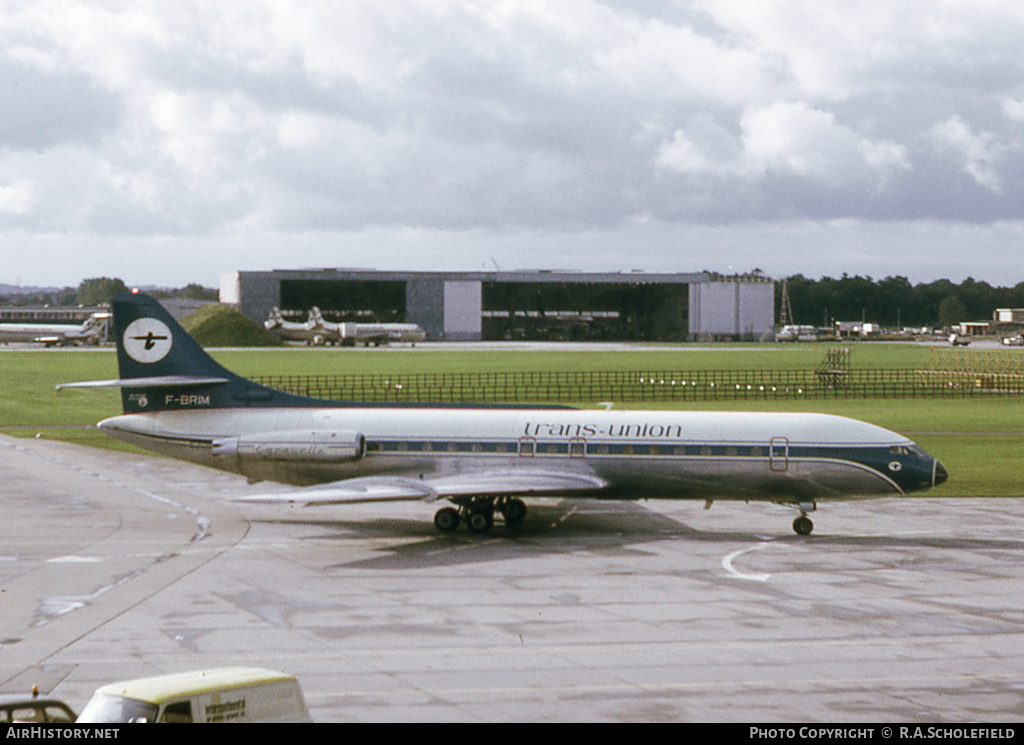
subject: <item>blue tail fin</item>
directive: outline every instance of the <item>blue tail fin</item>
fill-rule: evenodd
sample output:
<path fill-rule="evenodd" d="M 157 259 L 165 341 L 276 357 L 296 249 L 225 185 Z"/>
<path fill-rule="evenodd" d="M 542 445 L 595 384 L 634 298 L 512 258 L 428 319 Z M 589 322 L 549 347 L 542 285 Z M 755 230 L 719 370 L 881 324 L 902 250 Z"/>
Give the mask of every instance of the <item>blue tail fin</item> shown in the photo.
<path fill-rule="evenodd" d="M 140 293 L 124 293 L 113 299 L 113 321 L 116 344 L 124 413 L 262 406 L 282 406 L 295 405 L 299 398 L 260 385 L 230 372 L 213 360 L 155 299 Z"/>

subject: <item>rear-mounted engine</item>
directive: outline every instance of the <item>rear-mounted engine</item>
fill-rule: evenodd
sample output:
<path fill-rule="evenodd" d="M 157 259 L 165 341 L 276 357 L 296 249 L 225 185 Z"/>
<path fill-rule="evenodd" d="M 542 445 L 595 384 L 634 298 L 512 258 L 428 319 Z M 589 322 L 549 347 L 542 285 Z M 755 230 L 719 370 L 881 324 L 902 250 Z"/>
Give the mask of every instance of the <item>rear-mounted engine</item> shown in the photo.
<path fill-rule="evenodd" d="M 264 433 L 217 440 L 213 442 L 213 455 L 218 458 L 236 458 L 241 461 L 335 463 L 358 460 L 364 457 L 366 452 L 366 438 L 358 432 L 347 430 L 333 431 L 301 430 Z"/>

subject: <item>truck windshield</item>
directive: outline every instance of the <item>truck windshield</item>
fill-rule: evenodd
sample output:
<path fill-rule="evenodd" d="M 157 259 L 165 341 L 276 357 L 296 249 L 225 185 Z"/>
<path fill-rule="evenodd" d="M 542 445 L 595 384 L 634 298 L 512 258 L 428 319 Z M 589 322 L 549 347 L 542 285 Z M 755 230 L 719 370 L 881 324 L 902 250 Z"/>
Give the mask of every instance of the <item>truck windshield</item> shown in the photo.
<path fill-rule="evenodd" d="M 155 722 L 158 711 L 158 705 L 123 697 L 100 693 L 96 693 L 89 701 L 79 716 L 77 722 L 82 723 L 118 723 L 141 722 Z"/>

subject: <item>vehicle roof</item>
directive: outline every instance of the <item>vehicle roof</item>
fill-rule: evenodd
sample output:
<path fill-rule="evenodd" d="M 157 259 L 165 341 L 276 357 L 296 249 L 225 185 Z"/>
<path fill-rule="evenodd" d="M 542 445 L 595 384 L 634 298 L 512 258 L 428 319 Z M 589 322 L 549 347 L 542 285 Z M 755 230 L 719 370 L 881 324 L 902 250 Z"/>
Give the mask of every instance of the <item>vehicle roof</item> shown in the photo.
<path fill-rule="evenodd" d="M 155 704 L 159 704 L 171 698 L 191 696 L 213 690 L 222 690 L 274 682 L 294 680 L 294 677 L 282 672 L 252 667 L 225 667 L 148 677 L 111 683 L 97 689 L 96 693 L 120 696 Z"/>
<path fill-rule="evenodd" d="M 69 705 L 59 699 L 39 697 L 33 698 L 30 693 L 0 693 L 0 706 L 8 706 L 12 705 L 23 706 L 33 706 L 60 705 L 70 709 Z"/>

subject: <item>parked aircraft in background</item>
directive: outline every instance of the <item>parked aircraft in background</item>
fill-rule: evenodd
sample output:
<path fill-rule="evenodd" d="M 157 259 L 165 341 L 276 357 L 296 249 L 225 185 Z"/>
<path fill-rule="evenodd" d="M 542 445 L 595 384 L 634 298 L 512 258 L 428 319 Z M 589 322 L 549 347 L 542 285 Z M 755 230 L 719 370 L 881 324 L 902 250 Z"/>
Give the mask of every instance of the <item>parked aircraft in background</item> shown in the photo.
<path fill-rule="evenodd" d="M 345 346 L 354 346 L 358 343 L 377 346 L 393 342 L 409 342 L 413 344 L 426 338 L 426 332 L 416 324 L 394 323 L 371 323 L 349 322 L 332 323 L 324 320 L 318 307 L 310 309 L 309 318 L 316 321 L 327 333 L 328 342 Z"/>
<path fill-rule="evenodd" d="M 817 341 L 818 338 L 817 329 L 813 326 L 786 325 L 775 336 L 775 341 Z"/>
<path fill-rule="evenodd" d="M 316 316 L 312 311 L 305 323 L 290 322 L 284 319 L 279 309 L 275 307 L 268 318 L 264 323 L 265 328 L 287 341 L 301 341 L 312 346 L 323 346 L 327 340 L 327 333 L 323 327 L 322 319 L 319 315 L 319 310 L 315 308 Z"/>
<path fill-rule="evenodd" d="M 416 324 L 384 323 L 354 323 L 350 322 L 334 323 L 325 321 L 319 308 L 314 307 L 309 312 L 306 323 L 297 323 L 284 320 L 278 308 L 273 309 L 269 318 L 264 324 L 265 328 L 287 340 L 302 341 L 315 346 L 322 346 L 326 344 L 338 344 L 344 346 L 354 346 L 358 343 L 377 346 L 392 342 L 409 342 L 414 343 L 426 339 L 426 332 Z"/>
<path fill-rule="evenodd" d="M 0 324 L 0 343 L 20 342 L 42 343 L 48 346 L 95 345 L 107 339 L 110 312 L 94 313 L 80 325 L 68 324 L 26 324 L 6 323 Z"/>
<path fill-rule="evenodd" d="M 334 402 L 297 396 L 258 385 L 219 366 L 151 297 L 125 293 L 112 302 L 120 379 L 60 387 L 120 386 L 124 413 L 98 423 L 111 436 L 166 455 L 247 476 L 251 481 L 270 480 L 305 487 L 289 493 L 250 497 L 242 501 L 317 505 L 404 500 L 453 503 L 437 512 L 433 521 L 441 531 L 451 531 L 465 520 L 473 532 L 489 531 L 498 512 L 508 526 L 520 523 L 526 512 L 523 496 L 583 497 L 632 500 L 650 498 L 762 501 L 790 504 L 801 510 L 793 525 L 795 532 L 808 535 L 814 527 L 807 515 L 821 501 L 901 496 L 946 482 L 946 469 L 907 438 L 877 426 L 837 416 L 801 413 L 767 413 L 588 410 L 560 407 L 450 406 Z"/>

